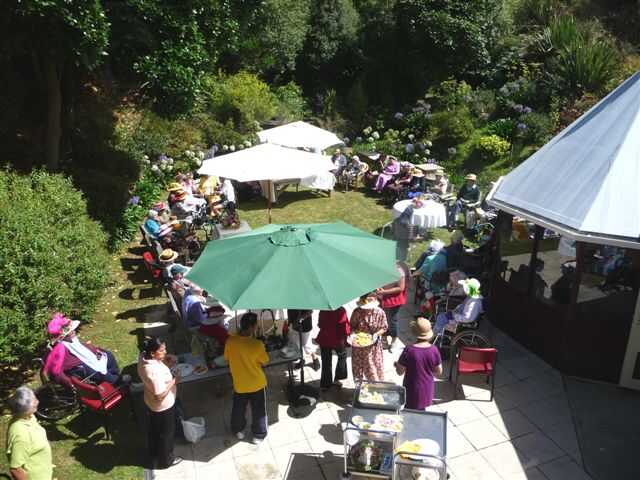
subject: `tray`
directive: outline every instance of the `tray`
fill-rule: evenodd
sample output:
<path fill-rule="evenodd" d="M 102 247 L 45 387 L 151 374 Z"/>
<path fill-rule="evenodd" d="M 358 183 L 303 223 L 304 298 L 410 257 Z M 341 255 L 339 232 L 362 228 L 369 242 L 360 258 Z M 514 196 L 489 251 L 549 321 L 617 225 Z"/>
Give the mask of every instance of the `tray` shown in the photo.
<path fill-rule="evenodd" d="M 357 386 L 354 397 L 354 407 L 359 408 L 370 408 L 394 411 L 400 410 L 404 405 L 406 401 L 406 391 L 404 386 L 400 386 L 393 383 L 383 382 L 362 382 Z M 379 403 L 360 398 L 364 389 L 371 393 L 380 394 L 384 400 L 384 403 Z"/>

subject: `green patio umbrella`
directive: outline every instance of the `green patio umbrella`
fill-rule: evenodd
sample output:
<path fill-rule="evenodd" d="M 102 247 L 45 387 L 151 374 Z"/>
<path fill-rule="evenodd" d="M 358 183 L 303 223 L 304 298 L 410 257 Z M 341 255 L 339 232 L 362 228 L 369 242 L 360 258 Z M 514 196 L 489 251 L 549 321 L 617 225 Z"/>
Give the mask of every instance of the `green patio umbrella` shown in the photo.
<path fill-rule="evenodd" d="M 323 224 L 268 225 L 245 234 L 226 239 L 209 242 L 201 256 L 187 275 L 188 279 L 206 290 L 230 309 L 277 309 L 281 308 L 333 310 L 376 288 L 398 280 L 399 274 L 395 266 L 395 243 L 363 231 L 342 222 Z"/>

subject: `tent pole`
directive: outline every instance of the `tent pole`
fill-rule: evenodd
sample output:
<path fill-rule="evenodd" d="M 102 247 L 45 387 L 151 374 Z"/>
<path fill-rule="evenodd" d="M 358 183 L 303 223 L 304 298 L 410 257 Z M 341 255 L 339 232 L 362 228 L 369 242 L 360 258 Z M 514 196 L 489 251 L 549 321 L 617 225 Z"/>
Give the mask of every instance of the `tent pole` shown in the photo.
<path fill-rule="evenodd" d="M 268 217 L 268 223 L 271 224 L 272 222 L 271 210 L 272 208 L 271 194 L 272 186 L 272 182 L 273 181 L 269 180 L 267 181 L 268 189 L 267 187 L 268 192 L 267 197 Z"/>

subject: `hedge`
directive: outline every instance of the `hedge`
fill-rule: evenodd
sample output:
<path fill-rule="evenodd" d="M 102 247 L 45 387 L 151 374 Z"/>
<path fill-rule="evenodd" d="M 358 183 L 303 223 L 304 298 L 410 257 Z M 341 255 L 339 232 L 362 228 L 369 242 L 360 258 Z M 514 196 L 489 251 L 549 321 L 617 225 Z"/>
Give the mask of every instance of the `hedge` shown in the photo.
<path fill-rule="evenodd" d="M 0 363 L 5 365 L 26 360 L 39 351 L 45 340 L 45 325 L 53 312 L 60 311 L 84 320 L 92 314 L 103 290 L 109 281 L 108 255 L 106 249 L 106 237 L 98 224 L 89 218 L 85 200 L 80 192 L 74 189 L 69 178 L 37 170 L 26 176 L 10 171 L 0 171 Z"/>

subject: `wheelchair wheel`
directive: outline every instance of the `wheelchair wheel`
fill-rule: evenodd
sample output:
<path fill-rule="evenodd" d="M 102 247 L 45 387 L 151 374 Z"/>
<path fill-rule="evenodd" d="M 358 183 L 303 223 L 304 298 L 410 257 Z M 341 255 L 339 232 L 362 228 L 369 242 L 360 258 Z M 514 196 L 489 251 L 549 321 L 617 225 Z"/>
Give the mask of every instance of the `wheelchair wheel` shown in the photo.
<path fill-rule="evenodd" d="M 78 403 L 76 395 L 73 390 L 62 385 L 50 382 L 36 389 L 35 394 L 39 402 L 36 414 L 37 417 L 44 420 L 57 421 L 75 412 L 78 407 Z"/>
<path fill-rule="evenodd" d="M 491 347 L 491 342 L 482 334 L 475 330 L 466 330 L 457 334 L 452 338 L 451 343 L 451 347 L 455 349 L 459 348 L 463 346 L 472 347 L 484 348 Z"/>

